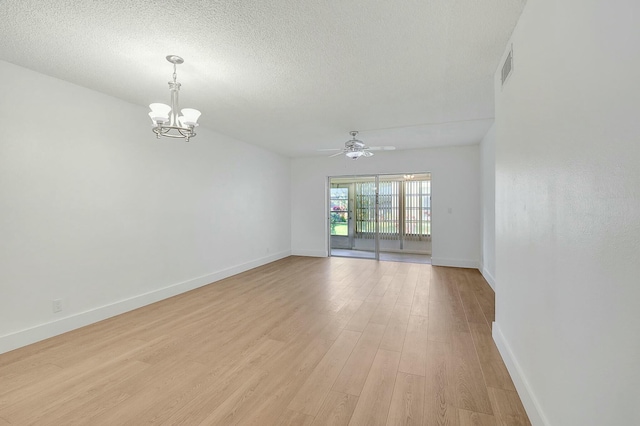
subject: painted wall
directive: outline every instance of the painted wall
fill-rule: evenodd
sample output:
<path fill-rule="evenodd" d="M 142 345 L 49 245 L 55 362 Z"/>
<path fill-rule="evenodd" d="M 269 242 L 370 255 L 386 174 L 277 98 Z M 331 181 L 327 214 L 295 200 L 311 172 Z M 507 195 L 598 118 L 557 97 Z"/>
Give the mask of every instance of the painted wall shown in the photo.
<path fill-rule="evenodd" d="M 0 236 L 0 353 L 211 282 L 290 254 L 290 160 L 201 127 L 191 143 L 154 139 L 145 108 L 0 61 L 0 80 L 7 82 L 0 98 Z M 63 312 L 52 313 L 52 299 L 63 299 Z"/>
<path fill-rule="evenodd" d="M 639 3 L 630 0 L 596 1 L 566 1 L 541 0 L 528 2 L 513 35 L 514 72 L 503 89 L 496 75 L 496 272 L 497 288 L 495 338 L 508 365 L 534 424 L 559 426 L 640 425 L 640 129 L 640 46 Z"/>
<path fill-rule="evenodd" d="M 480 183 L 478 178 L 480 174 L 479 145 L 445 148 L 381 152 L 369 158 L 354 161 L 338 157 L 330 158 L 322 157 L 292 159 L 291 189 L 292 207 L 292 253 L 300 255 L 327 256 L 327 177 L 347 175 L 432 172 L 432 262 L 436 264 L 478 268 L 480 256 Z"/>
<path fill-rule="evenodd" d="M 484 277 L 494 290 L 496 289 L 495 284 L 495 123 L 487 133 L 480 144 L 481 176 L 482 197 L 481 200 L 481 219 L 482 223 L 481 232 L 482 249 L 481 254 L 481 262 L 480 269 Z"/>

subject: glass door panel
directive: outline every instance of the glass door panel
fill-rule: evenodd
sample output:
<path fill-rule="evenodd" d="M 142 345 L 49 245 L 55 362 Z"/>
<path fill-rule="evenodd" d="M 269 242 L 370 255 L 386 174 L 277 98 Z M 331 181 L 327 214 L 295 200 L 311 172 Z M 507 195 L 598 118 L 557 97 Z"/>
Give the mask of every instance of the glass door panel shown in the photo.
<path fill-rule="evenodd" d="M 332 177 L 329 181 L 329 206 L 330 252 L 331 256 L 340 256 L 370 258 L 376 258 L 377 235 L 376 230 L 376 176 L 351 176 L 349 177 Z"/>
<path fill-rule="evenodd" d="M 362 257 L 384 260 L 430 263 L 431 247 L 431 173 L 415 174 L 329 177 L 329 205 L 330 255 L 335 256 Z"/>
<path fill-rule="evenodd" d="M 330 228 L 331 248 L 350 249 L 351 245 L 349 231 L 350 219 L 349 184 L 342 185 L 338 184 L 334 187 L 330 187 L 330 209 L 329 213 L 330 221 Z"/>

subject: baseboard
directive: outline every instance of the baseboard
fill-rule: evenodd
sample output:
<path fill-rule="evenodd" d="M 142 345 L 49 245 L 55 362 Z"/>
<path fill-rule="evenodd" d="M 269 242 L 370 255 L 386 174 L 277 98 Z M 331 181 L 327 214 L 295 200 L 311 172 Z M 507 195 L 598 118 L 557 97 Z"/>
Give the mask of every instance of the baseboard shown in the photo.
<path fill-rule="evenodd" d="M 481 273 L 485 279 L 494 291 L 495 293 L 496 289 L 495 279 L 484 266 L 481 266 Z"/>
<path fill-rule="evenodd" d="M 459 267 L 462 268 L 473 268 L 477 269 L 479 266 L 479 261 L 477 260 L 454 259 L 440 258 L 436 257 L 432 257 L 431 261 L 432 265 L 437 266 Z"/>
<path fill-rule="evenodd" d="M 317 257 L 328 257 L 328 253 L 325 249 L 324 251 L 320 250 L 292 250 L 291 254 L 295 256 Z"/>
<path fill-rule="evenodd" d="M 492 336 L 510 374 L 528 416 L 533 426 L 550 426 L 546 418 L 539 403 L 517 360 L 514 356 L 497 322 L 493 322 L 492 331 Z"/>
<path fill-rule="evenodd" d="M 0 337 L 0 354 L 86 326 L 103 320 L 174 296 L 212 283 L 223 279 L 292 255 L 290 251 L 284 251 L 275 254 L 182 282 L 116 302 L 78 313 L 53 321 L 22 330 Z"/>

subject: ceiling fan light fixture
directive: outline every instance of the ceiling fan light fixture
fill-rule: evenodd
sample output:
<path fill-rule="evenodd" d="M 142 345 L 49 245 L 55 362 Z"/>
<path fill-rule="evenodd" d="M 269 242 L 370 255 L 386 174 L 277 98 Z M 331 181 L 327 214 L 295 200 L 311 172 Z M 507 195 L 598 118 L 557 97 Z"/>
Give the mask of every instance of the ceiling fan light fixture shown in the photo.
<path fill-rule="evenodd" d="M 344 143 L 344 148 L 332 149 L 318 149 L 318 151 L 338 151 L 338 152 L 329 156 L 330 157 L 335 157 L 343 154 L 348 158 L 355 160 L 361 157 L 370 157 L 374 155 L 371 151 L 376 150 L 392 150 L 396 148 L 392 146 L 368 146 L 360 140 L 355 139 L 359 132 L 357 131 L 350 131 L 349 134 L 353 137 Z"/>
<path fill-rule="evenodd" d="M 363 156 L 364 153 L 361 151 L 350 151 L 345 153 L 345 155 L 350 158 L 356 160 L 362 156 Z"/>
<path fill-rule="evenodd" d="M 170 55 L 165 58 L 173 65 L 173 81 L 168 82 L 171 95 L 171 105 L 159 103 L 153 103 L 149 105 L 151 111 L 149 115 L 153 123 L 153 131 L 157 137 L 181 138 L 188 142 L 191 138 L 196 136 L 195 129 L 198 125 L 197 121 L 201 114 L 198 110 L 190 108 L 179 109 L 179 92 L 181 84 L 177 80 L 176 66 L 185 62 L 182 58 L 176 55 Z M 178 117 L 178 110 L 183 114 Z"/>

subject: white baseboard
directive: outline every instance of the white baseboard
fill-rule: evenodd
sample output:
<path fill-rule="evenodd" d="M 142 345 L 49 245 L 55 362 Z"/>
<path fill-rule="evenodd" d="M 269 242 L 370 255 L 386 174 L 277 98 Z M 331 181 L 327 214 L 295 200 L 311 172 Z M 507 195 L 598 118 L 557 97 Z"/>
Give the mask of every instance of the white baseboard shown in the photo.
<path fill-rule="evenodd" d="M 495 279 L 484 266 L 481 266 L 481 273 L 485 279 L 494 291 L 495 293 L 496 289 Z"/>
<path fill-rule="evenodd" d="M 520 366 L 517 360 L 514 356 L 497 322 L 493 322 L 492 333 L 493 338 L 500 353 L 510 374 L 528 416 L 533 426 L 550 426 L 529 383 L 524 375 Z"/>
<path fill-rule="evenodd" d="M 0 354 L 82 327 L 98 322 L 103 320 L 171 297 L 209 284 L 271 262 L 290 256 L 291 251 L 284 251 L 216 272 L 175 284 L 126 299 L 78 313 L 53 321 L 22 330 L 0 337 Z"/>
<path fill-rule="evenodd" d="M 479 260 L 452 259 L 444 258 L 432 257 L 431 261 L 432 265 L 437 266 L 459 267 L 462 268 L 473 268 L 478 269 L 479 265 Z"/>
<path fill-rule="evenodd" d="M 291 254 L 295 256 L 317 257 L 328 257 L 328 254 L 326 250 L 322 251 L 323 250 L 292 250 Z"/>

